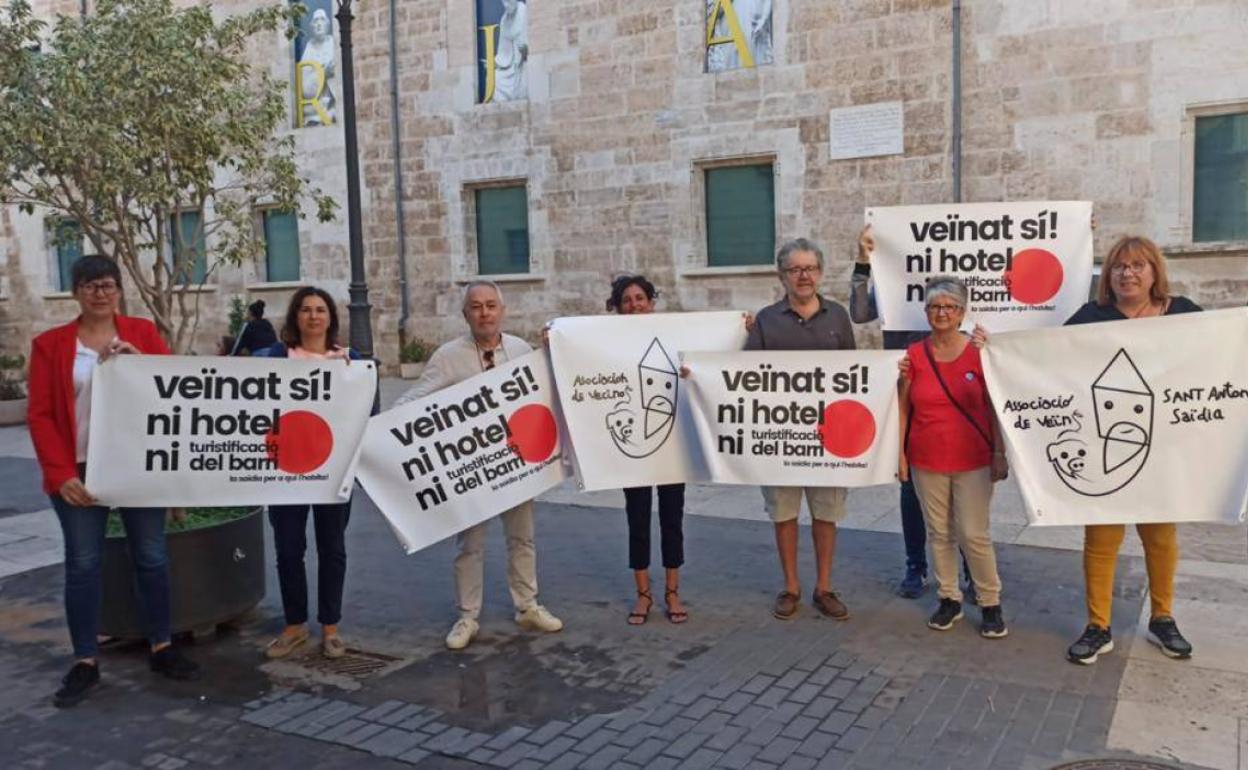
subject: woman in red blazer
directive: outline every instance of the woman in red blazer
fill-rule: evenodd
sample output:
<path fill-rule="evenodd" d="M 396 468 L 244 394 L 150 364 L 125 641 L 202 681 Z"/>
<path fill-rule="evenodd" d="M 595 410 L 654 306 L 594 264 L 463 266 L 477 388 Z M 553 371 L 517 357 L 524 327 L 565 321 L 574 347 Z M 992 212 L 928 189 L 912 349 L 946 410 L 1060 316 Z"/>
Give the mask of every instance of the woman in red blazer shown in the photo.
<path fill-rule="evenodd" d="M 28 424 L 43 476 L 43 485 L 60 520 L 65 542 L 65 595 L 66 613 L 76 661 L 53 699 L 58 708 L 79 703 L 99 680 L 97 639 L 102 596 L 100 566 L 109 509 L 98 503 L 84 486 L 92 377 L 96 365 L 115 354 L 170 354 L 151 321 L 117 315 L 122 289 L 121 274 L 114 260 L 89 254 L 72 265 L 72 291 L 82 311 L 76 320 L 35 337 L 30 358 Z M 170 644 L 170 593 L 164 533 L 165 508 L 120 509 L 137 580 L 137 588 L 151 643 L 150 669 L 172 679 L 197 679 L 199 668 Z"/>

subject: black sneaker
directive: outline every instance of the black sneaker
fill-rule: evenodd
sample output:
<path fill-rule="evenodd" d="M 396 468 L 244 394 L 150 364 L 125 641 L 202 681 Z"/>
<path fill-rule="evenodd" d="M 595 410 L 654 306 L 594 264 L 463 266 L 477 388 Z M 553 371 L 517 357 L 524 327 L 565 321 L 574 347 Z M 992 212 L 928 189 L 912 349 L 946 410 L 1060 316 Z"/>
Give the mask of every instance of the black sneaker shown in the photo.
<path fill-rule="evenodd" d="M 963 616 L 960 602 L 947 598 L 942 598 L 937 609 L 929 619 L 926 625 L 935 630 L 945 631 L 952 628 L 955 621 L 960 620 Z"/>
<path fill-rule="evenodd" d="M 182 655 L 175 646 L 170 645 L 150 654 L 149 659 L 149 666 L 152 671 L 160 674 L 170 679 L 182 681 L 194 681 L 200 679 L 200 666 Z"/>
<path fill-rule="evenodd" d="M 920 597 L 928 584 L 927 571 L 913 567 L 907 567 L 907 572 L 896 588 L 896 594 L 902 598 L 913 599 Z"/>
<path fill-rule="evenodd" d="M 992 639 L 1003 638 L 1008 635 L 1008 630 L 1004 621 L 1000 604 L 982 608 L 982 621 L 980 629 L 981 636 Z"/>
<path fill-rule="evenodd" d="M 54 694 L 54 705 L 58 708 L 68 708 L 76 705 L 84 699 L 90 689 L 100 682 L 99 666 L 83 662 L 77 662 L 62 680 L 62 687 Z"/>
<path fill-rule="evenodd" d="M 1177 659 L 1187 659 L 1191 657 L 1193 649 L 1190 643 L 1181 635 L 1173 618 L 1163 616 L 1151 620 L 1148 626 L 1148 639 L 1159 647 L 1162 652 L 1169 657 Z"/>
<path fill-rule="evenodd" d="M 1080 638 L 1068 648 L 1067 659 L 1072 662 L 1087 665 L 1095 663 L 1100 655 L 1111 652 L 1114 648 L 1111 631 L 1107 628 L 1103 629 L 1097 626 L 1089 624 Z"/>

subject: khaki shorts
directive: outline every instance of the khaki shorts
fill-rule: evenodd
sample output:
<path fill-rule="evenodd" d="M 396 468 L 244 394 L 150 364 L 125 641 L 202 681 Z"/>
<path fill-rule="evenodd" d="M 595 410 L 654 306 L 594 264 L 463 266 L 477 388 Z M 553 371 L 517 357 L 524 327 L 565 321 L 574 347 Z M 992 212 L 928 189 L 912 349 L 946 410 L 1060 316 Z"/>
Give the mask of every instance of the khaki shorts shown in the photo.
<path fill-rule="evenodd" d="M 778 523 L 794 520 L 799 516 L 803 492 L 813 519 L 826 522 L 838 522 L 845 518 L 847 511 L 846 503 L 847 493 L 846 488 L 830 487 L 762 486 L 761 490 L 765 501 L 765 510 L 773 521 Z"/>

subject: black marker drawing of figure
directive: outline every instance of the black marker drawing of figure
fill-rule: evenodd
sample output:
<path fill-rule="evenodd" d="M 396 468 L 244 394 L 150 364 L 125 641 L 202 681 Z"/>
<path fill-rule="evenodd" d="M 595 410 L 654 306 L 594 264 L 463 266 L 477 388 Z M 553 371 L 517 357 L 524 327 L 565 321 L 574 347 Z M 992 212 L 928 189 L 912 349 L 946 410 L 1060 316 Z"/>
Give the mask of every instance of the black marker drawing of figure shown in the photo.
<path fill-rule="evenodd" d="M 647 457 L 659 449 L 670 435 L 675 424 L 679 376 L 677 368 L 658 339 L 654 338 L 639 362 L 640 410 L 630 401 L 619 402 L 606 417 L 606 427 L 617 448 L 627 456 L 635 458 Z"/>
<path fill-rule="evenodd" d="M 1136 477 L 1146 462 L 1151 446 L 1153 431 L 1154 394 L 1125 349 L 1120 349 L 1092 385 L 1097 440 L 1085 437 L 1082 422 L 1074 429 L 1063 430 L 1046 448 L 1046 454 L 1058 477 L 1067 487 L 1084 496 L 1104 496 L 1120 490 Z"/>

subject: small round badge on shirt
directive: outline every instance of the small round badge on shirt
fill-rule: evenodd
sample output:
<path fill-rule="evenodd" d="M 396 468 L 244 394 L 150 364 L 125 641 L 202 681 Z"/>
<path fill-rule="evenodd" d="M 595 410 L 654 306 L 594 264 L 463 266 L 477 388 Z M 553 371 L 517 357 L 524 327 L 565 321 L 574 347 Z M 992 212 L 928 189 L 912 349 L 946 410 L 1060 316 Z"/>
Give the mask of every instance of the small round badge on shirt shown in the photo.
<path fill-rule="evenodd" d="M 975 374 L 972 372 L 966 372 L 964 376 L 965 376 L 966 381 L 971 382 L 975 381 Z"/>

